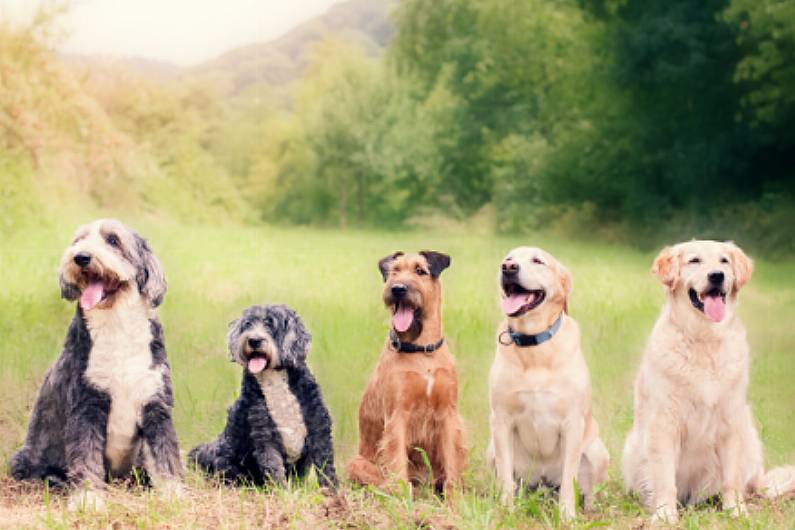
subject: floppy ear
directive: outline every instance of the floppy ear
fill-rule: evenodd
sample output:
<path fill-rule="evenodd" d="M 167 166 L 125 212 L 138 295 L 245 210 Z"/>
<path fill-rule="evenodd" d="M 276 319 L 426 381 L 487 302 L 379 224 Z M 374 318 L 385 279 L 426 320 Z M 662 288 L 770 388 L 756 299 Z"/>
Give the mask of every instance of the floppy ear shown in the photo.
<path fill-rule="evenodd" d="M 300 317 L 292 309 L 285 307 L 287 315 L 286 329 L 281 348 L 282 352 L 281 364 L 295 366 L 306 361 L 311 345 L 311 335 L 305 327 Z"/>
<path fill-rule="evenodd" d="M 227 337 L 228 351 L 228 357 L 231 362 L 239 362 L 236 354 L 237 346 L 237 334 L 236 332 L 240 319 L 233 319 L 228 325 Z"/>
<path fill-rule="evenodd" d="M 380 271 L 382 275 L 384 281 L 386 281 L 389 273 L 389 268 L 392 262 L 398 257 L 404 254 L 402 251 L 398 251 L 379 260 L 378 265 Z"/>
<path fill-rule="evenodd" d="M 732 258 L 732 264 L 734 276 L 734 289 L 738 291 L 742 287 L 751 279 L 753 272 L 753 261 L 746 255 L 742 249 L 732 242 L 727 242 L 726 245 Z"/>
<path fill-rule="evenodd" d="M 166 292 L 167 286 L 162 266 L 157 258 L 151 250 L 147 242 L 140 235 L 135 234 L 135 238 L 138 249 L 139 260 L 138 271 L 136 277 L 139 292 L 150 300 L 152 307 L 156 307 L 161 304 Z"/>
<path fill-rule="evenodd" d="M 80 291 L 78 285 L 70 282 L 66 281 L 62 274 L 59 276 L 59 280 L 61 292 L 61 297 L 66 300 L 71 302 L 76 300 L 80 295 Z"/>
<path fill-rule="evenodd" d="M 564 312 L 568 313 L 568 299 L 572 291 L 573 283 L 572 276 L 568 268 L 559 263 L 557 264 L 558 270 L 558 276 L 562 291 L 564 294 L 564 301 L 563 306 Z"/>
<path fill-rule="evenodd" d="M 445 254 L 433 251 L 421 251 L 420 253 L 428 262 L 432 278 L 438 278 L 442 271 L 448 268 L 451 263 L 451 257 Z"/>
<path fill-rule="evenodd" d="M 679 275 L 679 264 L 677 259 L 678 253 L 674 247 L 668 246 L 661 250 L 652 267 L 652 271 L 664 285 L 671 289 L 674 287 Z"/>

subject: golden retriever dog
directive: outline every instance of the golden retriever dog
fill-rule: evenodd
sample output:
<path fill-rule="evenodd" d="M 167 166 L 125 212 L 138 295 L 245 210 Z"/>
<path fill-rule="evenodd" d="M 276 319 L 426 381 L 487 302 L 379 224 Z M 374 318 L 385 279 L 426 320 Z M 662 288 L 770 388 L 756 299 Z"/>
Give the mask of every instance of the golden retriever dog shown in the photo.
<path fill-rule="evenodd" d="M 651 269 L 665 287 L 666 301 L 651 334 L 635 383 L 634 424 L 626 440 L 623 453 L 623 475 L 628 490 L 638 493 L 656 520 L 678 521 L 677 503 L 692 504 L 720 495 L 724 508 L 736 516 L 746 513 L 745 498 L 751 492 L 773 497 L 795 491 L 795 468 L 786 467 L 764 472 L 762 447 L 747 398 L 749 371 L 749 347 L 744 326 L 736 312 L 739 290 L 751 279 L 753 264 L 741 249 L 732 243 L 709 241 L 691 241 L 663 249 Z"/>
<path fill-rule="evenodd" d="M 394 253 L 380 260 L 379 267 L 384 280 L 383 301 L 391 315 L 391 328 L 385 342 L 377 368 L 366 389 L 359 410 L 359 428 L 360 440 L 358 454 L 348 466 L 347 471 L 351 480 L 363 485 L 383 486 L 395 480 L 413 484 L 431 480 L 437 490 L 444 491 L 447 497 L 460 481 L 466 460 L 462 423 L 457 410 L 457 378 L 453 357 L 444 339 L 441 316 L 442 291 L 439 276 L 450 265 L 450 258 L 445 254 L 429 251 L 423 251 L 417 254 Z"/>
<path fill-rule="evenodd" d="M 567 314 L 567 302 L 573 284 L 569 271 L 550 254 L 538 248 L 521 247 L 510 251 L 502 263 L 500 272 L 501 306 L 506 318 L 498 327 L 497 348 L 489 379 L 491 438 L 487 451 L 487 460 L 495 470 L 504 503 L 512 505 L 518 479 L 533 488 L 542 484 L 560 488 L 559 505 L 561 517 L 568 519 L 575 517 L 575 478 L 588 510 L 592 502 L 592 487 L 607 478 L 609 455 L 598 433 L 598 426 L 591 411 L 591 386 L 588 368 L 580 346 L 580 333 L 578 323 Z"/>

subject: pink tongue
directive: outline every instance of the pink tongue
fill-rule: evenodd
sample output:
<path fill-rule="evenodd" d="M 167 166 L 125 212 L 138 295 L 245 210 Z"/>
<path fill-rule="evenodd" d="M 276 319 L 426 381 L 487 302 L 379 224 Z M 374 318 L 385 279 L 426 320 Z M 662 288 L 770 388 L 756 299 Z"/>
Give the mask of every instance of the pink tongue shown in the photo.
<path fill-rule="evenodd" d="M 262 357 L 256 357 L 249 360 L 248 365 L 249 370 L 252 374 L 256 374 L 260 372 L 266 368 L 267 364 L 267 360 Z"/>
<path fill-rule="evenodd" d="M 83 310 L 90 310 L 96 306 L 101 301 L 104 290 L 104 286 L 102 282 L 91 282 L 84 290 L 80 298 L 80 304 Z"/>
<path fill-rule="evenodd" d="M 528 294 L 514 294 L 507 297 L 502 298 L 501 304 L 503 312 L 507 315 L 511 315 L 517 312 L 521 307 L 527 303 L 528 299 Z"/>
<path fill-rule="evenodd" d="M 414 312 L 412 308 L 400 306 L 394 314 L 392 318 L 393 327 L 398 332 L 405 332 L 411 326 L 413 319 L 413 314 Z"/>
<path fill-rule="evenodd" d="M 704 298 L 704 312 L 713 322 L 720 322 L 724 317 L 724 311 L 725 307 L 724 302 L 721 296 L 708 296 Z"/>

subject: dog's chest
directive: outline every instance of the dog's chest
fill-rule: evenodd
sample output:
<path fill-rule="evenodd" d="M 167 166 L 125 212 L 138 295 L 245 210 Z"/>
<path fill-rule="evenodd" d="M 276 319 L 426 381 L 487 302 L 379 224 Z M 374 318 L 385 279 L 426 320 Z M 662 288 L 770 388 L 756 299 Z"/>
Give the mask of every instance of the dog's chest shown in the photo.
<path fill-rule="evenodd" d="M 144 306 L 118 304 L 112 310 L 94 311 L 86 317 L 92 340 L 92 347 L 84 377 L 92 385 L 110 396 L 110 408 L 107 424 L 105 455 L 114 470 L 128 466 L 136 433 L 142 421 L 143 407 L 162 389 L 163 375 L 159 367 L 153 367 L 150 346 L 152 338 L 148 312 Z"/>
<path fill-rule="evenodd" d="M 281 436 L 288 462 L 293 463 L 298 460 L 303 452 L 307 431 L 300 405 L 296 397 L 290 389 L 286 370 L 266 370 L 256 376 L 266 402 L 267 409 Z"/>
<path fill-rule="evenodd" d="M 559 451 L 560 434 L 566 411 L 561 401 L 561 397 L 553 392 L 538 390 L 532 391 L 526 390 L 517 392 L 517 401 L 522 405 L 516 414 L 515 423 L 518 435 L 524 447 L 531 456 L 537 458 L 547 458 L 554 457 Z"/>

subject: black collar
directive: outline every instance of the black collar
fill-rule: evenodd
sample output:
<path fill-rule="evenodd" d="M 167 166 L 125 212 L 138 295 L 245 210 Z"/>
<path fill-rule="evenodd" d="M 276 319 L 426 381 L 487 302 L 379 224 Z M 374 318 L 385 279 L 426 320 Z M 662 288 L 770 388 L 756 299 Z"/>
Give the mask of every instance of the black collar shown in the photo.
<path fill-rule="evenodd" d="M 389 338 L 390 340 L 390 344 L 395 351 L 402 353 L 423 353 L 428 354 L 432 353 L 438 349 L 443 345 L 444 341 L 443 337 L 437 342 L 433 344 L 419 345 L 412 343 L 401 342 L 394 331 L 391 329 Z"/>
<path fill-rule="evenodd" d="M 498 340 L 501 344 L 506 345 L 515 344 L 520 347 L 536 346 L 544 343 L 552 339 L 559 330 L 561 326 L 563 313 L 561 313 L 554 323 L 546 330 L 538 334 L 532 335 L 527 335 L 515 332 L 510 327 L 499 335 Z M 508 335 L 510 342 L 503 342 L 503 335 Z"/>

